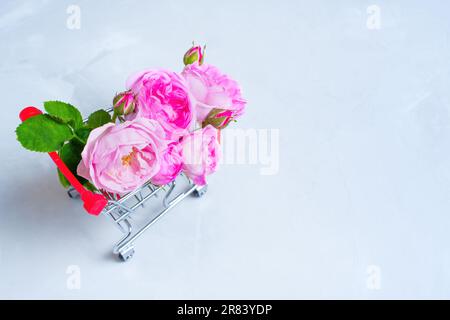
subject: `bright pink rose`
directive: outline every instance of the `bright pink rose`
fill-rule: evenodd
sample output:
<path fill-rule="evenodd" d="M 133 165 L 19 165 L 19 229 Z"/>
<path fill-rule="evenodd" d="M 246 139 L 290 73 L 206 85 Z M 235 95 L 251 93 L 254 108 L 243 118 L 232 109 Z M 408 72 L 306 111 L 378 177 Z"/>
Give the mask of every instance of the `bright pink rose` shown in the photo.
<path fill-rule="evenodd" d="M 139 117 L 143 117 L 156 120 L 160 123 L 166 132 L 166 136 L 171 139 L 175 139 L 187 133 L 193 122 L 193 108 L 187 86 L 185 80 L 178 74 L 172 71 L 160 70 L 146 70 L 135 75 L 128 79 L 127 86 L 137 96 L 137 105 L 134 114 L 130 115 L 127 119 Z"/>
<path fill-rule="evenodd" d="M 79 175 L 91 181 L 99 189 L 118 194 L 123 194 L 132 191 L 149 180 L 161 169 L 161 152 L 167 148 L 164 129 L 156 121 L 143 118 L 136 119 L 119 124 L 109 123 L 93 130 L 90 134 L 86 145 L 82 153 L 82 159 L 76 171 Z"/>
<path fill-rule="evenodd" d="M 151 178 L 151 182 L 156 185 L 164 185 L 173 181 L 177 176 L 181 170 L 183 165 L 181 153 L 181 147 L 178 142 L 174 142 L 169 144 L 165 151 L 161 154 L 161 166 L 159 171 L 156 175 Z"/>
<path fill-rule="evenodd" d="M 242 97 L 240 88 L 237 82 L 221 72 L 219 69 L 211 65 L 205 64 L 199 65 L 197 62 L 192 64 L 186 65 L 182 73 L 187 82 L 192 95 L 196 101 L 196 120 L 200 123 L 204 121 L 209 112 L 214 109 L 232 110 L 234 119 L 243 114 L 246 102 Z"/>
<path fill-rule="evenodd" d="M 181 142 L 182 146 L 183 166 L 183 172 L 198 185 L 206 185 L 206 176 L 209 175 L 217 170 L 219 161 L 221 154 L 220 146 L 218 140 L 218 130 L 209 125 L 201 129 L 197 130 L 184 137 Z"/>

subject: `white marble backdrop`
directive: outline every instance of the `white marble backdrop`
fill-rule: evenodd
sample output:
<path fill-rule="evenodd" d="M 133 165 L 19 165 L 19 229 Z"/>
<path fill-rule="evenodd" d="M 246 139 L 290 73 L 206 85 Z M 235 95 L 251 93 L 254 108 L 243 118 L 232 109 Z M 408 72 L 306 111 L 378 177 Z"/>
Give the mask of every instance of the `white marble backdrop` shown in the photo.
<path fill-rule="evenodd" d="M 450 40 L 450 4 L 445 1 L 351 0 L 335 1 L 142 1 L 0 1 L 0 85 L 1 117 L 0 214 L 0 298 L 425 298 L 450 298 Z M 85 215 L 80 204 L 67 198 L 57 182 L 54 166 L 45 155 L 24 151 L 15 139 L 19 110 L 26 105 L 40 106 L 44 100 L 59 99 L 73 103 L 85 113 L 109 104 L 115 92 L 122 90 L 128 75 L 143 68 L 160 67 L 182 70 L 182 55 L 192 41 L 207 44 L 206 58 L 241 82 L 248 103 L 246 115 L 233 127 L 247 129 L 279 129 L 279 165 L 272 175 L 262 175 L 263 158 L 252 164 L 225 164 L 211 180 L 208 195 L 202 200 L 189 199 L 157 224 L 136 245 L 136 257 L 124 265 L 113 260 L 110 249 L 121 233 L 105 218 Z"/>

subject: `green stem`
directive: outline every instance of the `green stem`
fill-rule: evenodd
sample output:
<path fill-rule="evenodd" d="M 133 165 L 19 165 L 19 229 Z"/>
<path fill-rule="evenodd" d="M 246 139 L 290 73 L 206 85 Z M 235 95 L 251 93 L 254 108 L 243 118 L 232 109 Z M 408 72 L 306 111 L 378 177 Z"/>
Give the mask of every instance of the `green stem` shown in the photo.
<path fill-rule="evenodd" d="M 79 137 L 79 136 L 74 133 L 74 138 L 75 138 L 80 142 L 85 145 L 86 143 L 86 141 L 85 141 Z"/>

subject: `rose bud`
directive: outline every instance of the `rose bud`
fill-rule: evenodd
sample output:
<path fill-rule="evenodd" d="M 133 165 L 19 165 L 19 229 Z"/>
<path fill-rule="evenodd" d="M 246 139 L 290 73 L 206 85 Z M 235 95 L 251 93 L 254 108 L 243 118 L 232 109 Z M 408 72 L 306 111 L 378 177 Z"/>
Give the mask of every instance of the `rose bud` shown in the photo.
<path fill-rule="evenodd" d="M 220 109 L 214 108 L 216 109 L 211 110 L 205 119 L 202 123 L 202 127 L 206 127 L 207 125 L 211 125 L 216 128 L 219 129 L 224 129 L 234 118 L 236 114 L 232 111 L 234 110 L 228 110 Z"/>
<path fill-rule="evenodd" d="M 131 114 L 134 110 L 136 105 L 136 98 L 134 94 L 129 90 L 124 92 L 123 92 L 116 95 L 113 100 L 113 105 L 115 114 L 120 115 L 127 115 Z"/>
<path fill-rule="evenodd" d="M 184 54 L 183 61 L 185 65 L 194 64 L 192 63 L 198 62 L 200 66 L 201 65 L 203 64 L 204 55 L 204 51 L 205 47 L 201 48 L 201 47 L 197 45 L 196 47 L 195 45 L 192 47 Z"/>

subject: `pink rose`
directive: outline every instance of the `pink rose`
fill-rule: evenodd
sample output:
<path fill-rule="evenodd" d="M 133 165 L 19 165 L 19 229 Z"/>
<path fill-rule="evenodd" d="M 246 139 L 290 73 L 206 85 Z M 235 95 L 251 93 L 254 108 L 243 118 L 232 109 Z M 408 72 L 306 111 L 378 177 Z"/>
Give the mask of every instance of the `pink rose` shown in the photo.
<path fill-rule="evenodd" d="M 218 162 L 220 158 L 221 154 L 220 146 L 218 142 L 218 130 L 209 125 L 201 129 L 197 130 L 184 137 L 181 142 L 182 146 L 183 168 L 184 173 L 198 185 L 206 185 L 206 176 L 216 171 L 218 167 Z"/>
<path fill-rule="evenodd" d="M 166 136 L 171 139 L 175 139 L 187 133 L 193 122 L 193 108 L 186 82 L 181 76 L 174 72 L 163 70 L 146 70 L 135 75 L 128 79 L 127 86 L 137 96 L 137 105 L 134 114 L 130 115 L 127 119 L 142 117 L 158 121 L 162 126 L 166 132 Z"/>
<path fill-rule="evenodd" d="M 90 134 L 86 145 L 82 153 L 82 159 L 76 171 L 79 175 L 89 180 L 99 189 L 118 194 L 123 194 L 132 191 L 150 179 L 161 169 L 161 152 L 167 148 L 164 129 L 155 121 L 143 118 L 136 119 L 119 124 L 109 123 L 93 130 Z"/>
<path fill-rule="evenodd" d="M 178 142 L 174 142 L 169 144 L 165 151 L 161 155 L 162 160 L 159 172 L 154 176 L 152 177 L 151 182 L 156 185 L 164 185 L 173 181 L 177 176 L 180 172 L 183 164 L 181 154 L 181 147 Z"/>
<path fill-rule="evenodd" d="M 221 72 L 219 69 L 211 65 L 205 64 L 199 65 L 197 62 L 192 64 L 186 65 L 182 73 L 187 82 L 192 95 L 196 101 L 196 120 L 201 123 L 213 109 L 232 110 L 234 119 L 243 114 L 246 102 L 242 97 L 240 88 L 237 82 Z"/>

